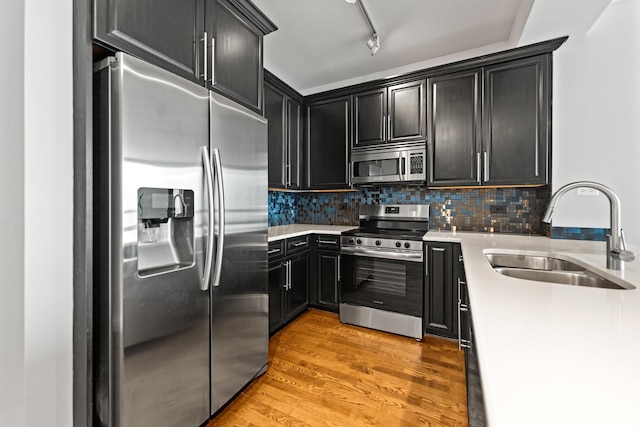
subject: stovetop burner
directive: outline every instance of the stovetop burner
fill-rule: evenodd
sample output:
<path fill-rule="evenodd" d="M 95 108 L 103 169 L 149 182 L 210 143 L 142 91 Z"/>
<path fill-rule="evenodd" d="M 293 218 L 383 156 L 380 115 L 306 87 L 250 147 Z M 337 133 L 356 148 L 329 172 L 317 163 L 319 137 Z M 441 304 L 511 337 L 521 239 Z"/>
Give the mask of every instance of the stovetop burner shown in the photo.
<path fill-rule="evenodd" d="M 421 244 L 416 242 L 421 241 L 429 227 L 429 205 L 362 205 L 359 216 L 360 221 L 359 228 L 343 232 L 341 240 L 342 246 L 355 249 L 360 248 L 364 249 L 369 248 L 403 250 L 408 250 L 412 251 L 421 250 Z"/>
<path fill-rule="evenodd" d="M 415 240 L 421 240 L 427 231 L 428 230 L 412 230 L 390 229 L 359 228 L 340 233 L 345 236 L 355 236 L 377 238 L 398 239 Z"/>

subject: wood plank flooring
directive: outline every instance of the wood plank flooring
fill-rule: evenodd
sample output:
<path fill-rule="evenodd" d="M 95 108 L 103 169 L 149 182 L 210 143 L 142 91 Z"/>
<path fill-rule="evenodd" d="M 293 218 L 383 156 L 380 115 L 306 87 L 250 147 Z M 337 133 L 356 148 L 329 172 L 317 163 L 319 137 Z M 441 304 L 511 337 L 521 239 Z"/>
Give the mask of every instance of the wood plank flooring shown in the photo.
<path fill-rule="evenodd" d="M 340 323 L 337 314 L 311 309 L 273 336 L 270 341 L 269 366 L 267 372 L 248 387 L 228 406 L 208 423 L 206 427 L 223 426 L 448 426 L 467 426 L 466 392 L 463 353 L 458 351 L 457 343 L 430 337 L 421 342 L 408 338 Z"/>

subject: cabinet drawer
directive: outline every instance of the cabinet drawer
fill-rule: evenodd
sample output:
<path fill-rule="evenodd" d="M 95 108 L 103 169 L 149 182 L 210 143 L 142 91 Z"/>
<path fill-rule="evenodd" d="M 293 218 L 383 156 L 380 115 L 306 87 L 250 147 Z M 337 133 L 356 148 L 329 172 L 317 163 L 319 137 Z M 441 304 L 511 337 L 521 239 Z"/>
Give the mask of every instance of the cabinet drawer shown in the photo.
<path fill-rule="evenodd" d="M 284 247 L 285 240 L 279 240 L 277 241 L 269 242 L 268 247 L 268 256 L 270 261 L 281 257 L 284 255 Z"/>
<path fill-rule="evenodd" d="M 316 239 L 317 249 L 333 250 L 337 250 L 336 251 L 340 249 L 340 235 L 318 235 Z"/>
<path fill-rule="evenodd" d="M 287 255 L 294 254 L 309 249 L 309 240 L 308 236 L 301 236 L 299 237 L 291 238 L 286 240 L 286 251 Z"/>

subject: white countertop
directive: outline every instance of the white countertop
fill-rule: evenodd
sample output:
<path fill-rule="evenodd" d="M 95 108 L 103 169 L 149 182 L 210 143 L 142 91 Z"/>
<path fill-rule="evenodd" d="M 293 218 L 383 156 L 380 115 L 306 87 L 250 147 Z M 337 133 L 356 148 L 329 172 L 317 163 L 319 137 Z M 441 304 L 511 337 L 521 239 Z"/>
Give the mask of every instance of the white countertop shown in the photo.
<path fill-rule="evenodd" d="M 461 242 L 475 333 L 474 339 L 478 355 L 487 415 L 490 427 L 640 426 L 640 417 L 637 406 L 640 396 L 640 259 L 626 264 L 624 271 L 606 270 L 605 265 L 605 243 L 550 239 L 545 237 L 479 233 L 428 231 L 423 240 Z M 527 281 L 508 277 L 495 272 L 484 256 L 484 252 L 492 249 L 538 251 L 559 254 L 595 268 L 603 277 L 620 279 L 637 286 L 635 290 L 611 290 Z M 629 248 L 640 258 L 640 247 L 634 245 Z"/>
<path fill-rule="evenodd" d="M 341 232 L 357 228 L 357 226 L 341 226 L 327 225 L 305 224 L 295 224 L 291 225 L 273 226 L 268 228 L 268 241 L 270 242 L 286 238 L 295 237 L 307 234 L 332 234 L 339 235 Z"/>

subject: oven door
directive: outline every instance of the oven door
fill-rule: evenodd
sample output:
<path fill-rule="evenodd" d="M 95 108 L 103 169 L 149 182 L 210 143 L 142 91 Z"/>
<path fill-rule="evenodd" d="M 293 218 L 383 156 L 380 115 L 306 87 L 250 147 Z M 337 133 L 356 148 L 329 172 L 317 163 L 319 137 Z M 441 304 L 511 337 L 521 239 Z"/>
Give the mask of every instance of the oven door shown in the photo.
<path fill-rule="evenodd" d="M 350 254 L 342 252 L 341 257 L 341 303 L 384 310 L 422 318 L 423 304 L 423 287 L 422 260 L 414 261 Z"/>

